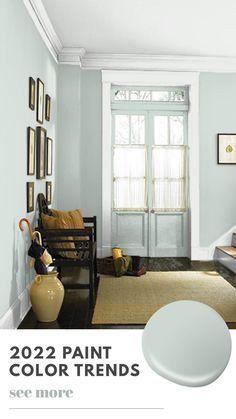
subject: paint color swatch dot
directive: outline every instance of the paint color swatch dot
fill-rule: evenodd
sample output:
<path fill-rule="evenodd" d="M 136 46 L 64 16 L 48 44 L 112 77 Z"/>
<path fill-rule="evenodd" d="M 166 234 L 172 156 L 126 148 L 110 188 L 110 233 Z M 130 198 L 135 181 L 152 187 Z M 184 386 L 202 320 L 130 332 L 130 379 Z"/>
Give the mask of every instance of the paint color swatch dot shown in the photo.
<path fill-rule="evenodd" d="M 187 386 L 203 386 L 211 383 L 219 377 L 226 367 L 229 361 L 231 353 L 231 336 L 226 324 L 220 315 L 214 310 L 207 305 L 194 301 L 183 300 L 171 303 L 158 310 L 150 319 L 145 327 L 142 340 L 142 344 L 144 356 L 148 364 L 155 372 L 173 382 Z"/>

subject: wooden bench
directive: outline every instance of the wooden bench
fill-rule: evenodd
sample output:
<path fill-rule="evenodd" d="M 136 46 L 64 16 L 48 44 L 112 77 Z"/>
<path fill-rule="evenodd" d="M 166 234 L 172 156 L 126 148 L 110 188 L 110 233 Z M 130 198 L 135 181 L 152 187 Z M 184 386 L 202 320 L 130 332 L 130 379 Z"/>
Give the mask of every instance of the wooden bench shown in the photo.
<path fill-rule="evenodd" d="M 90 305 L 94 305 L 95 299 L 95 288 L 98 284 L 97 267 L 97 247 L 96 240 L 97 236 L 96 227 L 96 216 L 90 217 L 83 217 L 85 228 L 83 229 L 44 229 L 42 225 L 41 214 L 43 213 L 50 216 L 51 212 L 47 205 L 46 200 L 43 194 L 38 194 L 38 206 L 39 212 L 38 227 L 35 229 L 40 232 L 42 236 L 43 244 L 51 254 L 53 259 L 51 266 L 55 266 L 58 272 L 58 276 L 62 281 L 62 267 L 87 267 L 89 272 L 89 280 L 87 284 L 74 283 L 72 284 L 64 284 L 65 289 L 89 289 L 89 297 Z M 67 244 L 70 243 L 74 243 L 74 248 L 63 247 L 63 244 Z M 69 257 L 63 256 L 69 252 L 73 252 L 73 257 Z"/>

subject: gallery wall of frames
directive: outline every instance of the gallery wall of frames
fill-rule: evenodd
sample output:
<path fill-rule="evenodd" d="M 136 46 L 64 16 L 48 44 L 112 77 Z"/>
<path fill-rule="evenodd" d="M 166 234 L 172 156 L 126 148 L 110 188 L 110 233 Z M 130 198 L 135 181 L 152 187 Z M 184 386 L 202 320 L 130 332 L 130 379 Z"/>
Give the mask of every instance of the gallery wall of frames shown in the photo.
<path fill-rule="evenodd" d="M 45 87 L 43 81 L 39 78 L 36 80 L 29 76 L 29 107 L 34 113 L 35 111 L 36 124 L 41 124 L 34 127 L 28 125 L 27 132 L 27 175 L 34 177 L 39 180 L 46 179 L 48 176 L 52 176 L 53 168 L 53 140 L 43 125 L 45 121 L 50 121 L 51 117 L 51 98 L 49 94 L 45 94 Z M 26 187 L 26 204 L 27 212 L 31 212 L 34 211 L 34 181 L 28 181 Z M 48 205 L 50 205 L 52 200 L 52 181 L 46 181 L 45 188 L 45 194 Z"/>

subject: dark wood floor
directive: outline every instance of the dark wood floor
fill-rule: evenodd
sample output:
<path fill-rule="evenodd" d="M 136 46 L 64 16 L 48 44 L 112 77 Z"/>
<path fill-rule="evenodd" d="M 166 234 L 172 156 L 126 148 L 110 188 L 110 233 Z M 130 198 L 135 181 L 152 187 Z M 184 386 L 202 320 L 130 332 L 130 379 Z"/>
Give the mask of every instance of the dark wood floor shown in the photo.
<path fill-rule="evenodd" d="M 93 311 L 89 305 L 88 294 L 87 290 L 82 289 L 80 290 L 66 290 L 65 294 L 65 298 L 57 321 L 49 323 L 44 323 L 38 322 L 32 310 L 30 310 L 19 326 L 19 329 L 83 329 L 90 328 L 103 329 L 107 328 L 118 329 L 142 329 L 145 325 L 115 325 L 117 326 L 109 325 L 91 326 L 91 320 Z M 236 288 L 236 275 L 217 262 L 211 262 L 191 261 L 186 258 L 143 258 L 142 262 L 145 266 L 147 271 L 186 271 L 190 270 L 197 271 L 205 271 L 215 270 L 233 286 Z M 75 268 L 73 269 L 66 269 L 63 273 L 63 282 L 69 282 L 78 281 L 82 283 L 87 281 L 88 273 L 85 269 L 79 268 Z M 236 329 L 236 323 L 228 323 L 228 327 L 231 328 Z"/>

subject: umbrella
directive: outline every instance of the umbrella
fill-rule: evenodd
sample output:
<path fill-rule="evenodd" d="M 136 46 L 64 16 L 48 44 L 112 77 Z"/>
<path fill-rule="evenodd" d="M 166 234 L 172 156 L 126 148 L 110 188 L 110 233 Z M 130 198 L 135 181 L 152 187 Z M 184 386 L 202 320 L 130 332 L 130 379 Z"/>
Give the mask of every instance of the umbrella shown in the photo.
<path fill-rule="evenodd" d="M 51 255 L 48 253 L 46 249 L 42 246 L 42 242 L 41 235 L 40 233 L 35 231 L 35 232 L 32 231 L 32 227 L 30 223 L 26 218 L 22 218 L 19 223 L 19 227 L 22 232 L 24 230 L 21 223 L 25 222 L 27 223 L 31 240 L 31 245 L 28 251 L 28 255 L 35 259 L 34 263 L 34 267 L 36 271 L 37 274 L 45 275 L 48 274 L 47 267 L 52 261 Z M 38 239 L 39 237 L 39 241 L 38 243 Z"/>

